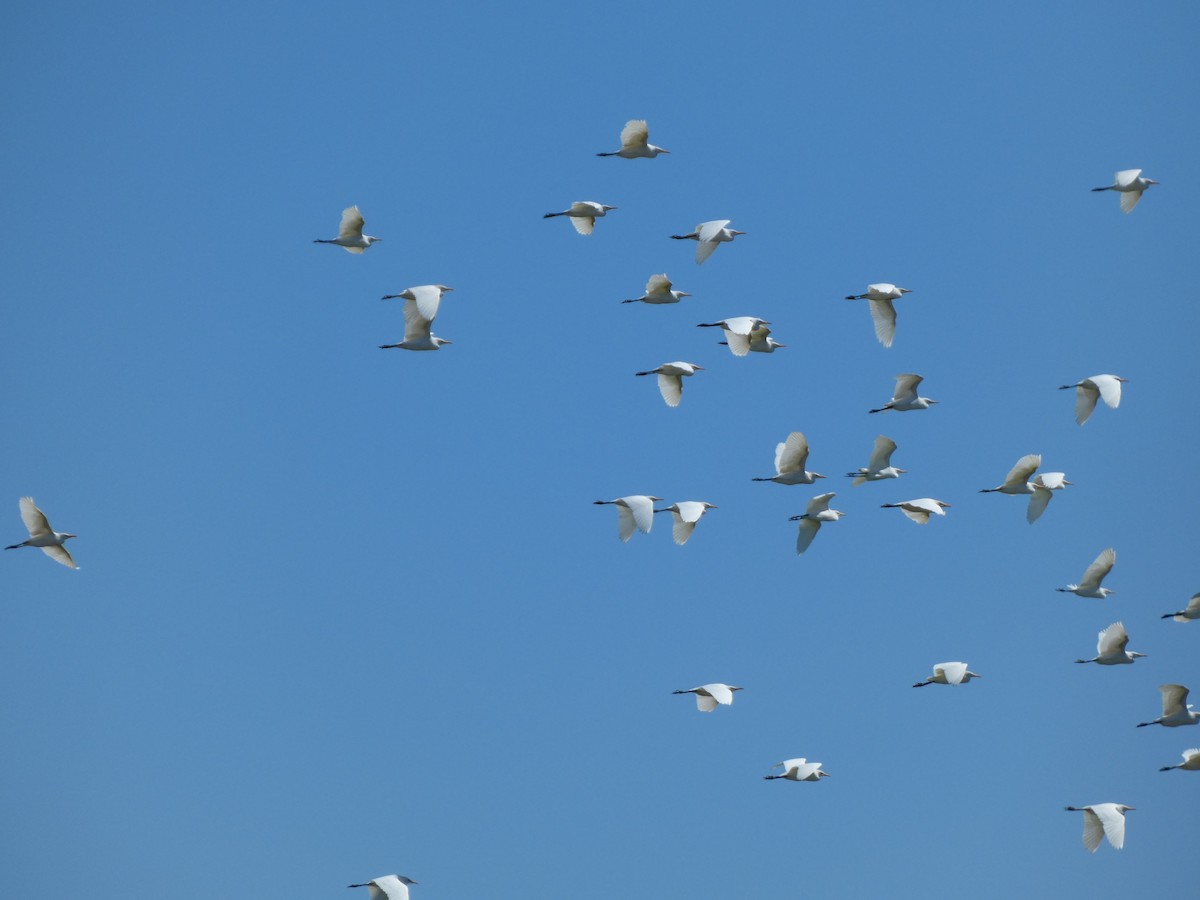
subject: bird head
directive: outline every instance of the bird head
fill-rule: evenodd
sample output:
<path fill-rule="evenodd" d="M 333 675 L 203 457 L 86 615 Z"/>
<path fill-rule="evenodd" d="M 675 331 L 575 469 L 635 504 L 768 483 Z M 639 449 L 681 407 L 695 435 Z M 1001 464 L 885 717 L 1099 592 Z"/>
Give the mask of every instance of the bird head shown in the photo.
<path fill-rule="evenodd" d="M 452 344 L 453 342 L 449 340 L 437 337 L 433 337 L 432 339 L 437 346 L 448 345 Z"/>
<path fill-rule="evenodd" d="M 379 241 L 382 239 L 377 237 L 365 235 L 364 234 L 363 239 L 366 245 L 369 246 L 375 242 Z"/>

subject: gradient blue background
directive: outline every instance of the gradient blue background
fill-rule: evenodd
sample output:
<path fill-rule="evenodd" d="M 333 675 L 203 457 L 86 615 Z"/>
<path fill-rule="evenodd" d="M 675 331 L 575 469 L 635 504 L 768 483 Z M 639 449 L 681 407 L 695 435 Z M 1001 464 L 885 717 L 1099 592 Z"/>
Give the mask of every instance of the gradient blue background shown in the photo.
<path fill-rule="evenodd" d="M 107 898 L 346 897 L 345 884 L 396 871 L 418 879 L 413 898 L 832 897 L 1192 896 L 1199 774 L 1157 771 L 1200 742 L 1200 729 L 1133 728 L 1159 714 L 1159 683 L 1200 684 L 1200 625 L 1159 620 L 1196 590 L 1197 301 L 1190 291 L 1197 243 L 1195 4 L 713 4 L 611 0 L 602 4 L 27 4 L 9 13 L 0 62 L 7 89 L 3 145 L 4 451 L 0 512 L 6 543 L 23 539 L 16 499 L 30 493 L 72 542 L 78 573 L 25 549 L 4 555 L 0 609 L 1 895 L 25 899 L 65 889 Z M 681 549 L 664 523 L 622 546 L 607 499 L 635 492 L 718 503 Z M 435 330 L 455 343 L 436 355 L 376 350 L 404 333 L 400 307 L 378 297 L 430 281 L 452 285 Z M 1023 498 L 979 495 L 1031 451 L 1075 482 L 1029 527 Z M 697 324 L 739 314 L 767 318 L 788 350 L 736 360 Z M 1124 851 L 1081 849 L 1081 817 L 1061 807 L 1111 801 L 1132 805 Z M 790 430 L 808 435 L 819 488 L 753 484 Z M 892 350 L 876 343 L 866 305 L 840 299 L 877 280 L 909 286 Z M 1123 404 L 1077 427 L 1065 383 L 1107 371 L 1128 377 Z M 1117 619 L 1148 658 L 1118 670 L 1071 664 Z M 719 217 L 748 233 L 700 267 L 670 235 Z M 823 488 L 848 515 L 796 557 L 794 515 Z M 865 463 L 878 433 L 894 437 L 903 480 L 852 488 L 841 474 Z M 382 241 L 359 258 L 320 244 L 353 202 Z M 703 364 L 673 411 L 637 372 L 676 358 Z M 1109 545 L 1119 553 L 1105 602 L 1056 593 Z M 867 416 L 907 371 L 924 373 L 933 411 Z M 670 157 L 604 160 L 626 119 L 643 117 Z M 1113 194 L 1088 193 L 1128 166 L 1162 180 L 1127 217 Z M 714 680 L 743 685 L 734 706 L 705 716 L 669 691 Z M 586 198 L 619 207 L 587 239 L 543 213 Z M 771 764 L 794 755 L 822 761 L 833 777 L 817 785 L 762 782 Z M 670 308 L 619 304 L 664 270 L 692 297 Z M 911 690 L 935 662 L 962 659 L 985 677 L 965 687 Z M 921 529 L 881 504 L 928 495 L 953 503 L 948 515 Z"/>

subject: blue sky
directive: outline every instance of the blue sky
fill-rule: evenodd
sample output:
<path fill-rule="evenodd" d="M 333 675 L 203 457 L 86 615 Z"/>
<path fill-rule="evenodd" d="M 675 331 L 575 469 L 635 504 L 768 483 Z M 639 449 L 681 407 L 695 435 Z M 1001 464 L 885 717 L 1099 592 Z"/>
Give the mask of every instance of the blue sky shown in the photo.
<path fill-rule="evenodd" d="M 31 493 L 58 529 L 74 532 L 75 573 L 28 549 L 5 554 L 0 622 L 0 722 L 5 748 L 0 894 L 26 898 L 85 878 L 90 898 L 341 897 L 346 884 L 397 871 L 418 879 L 414 898 L 926 897 L 934 889 L 994 898 L 1134 891 L 1185 897 L 1200 774 L 1156 771 L 1200 743 L 1200 729 L 1133 728 L 1159 714 L 1159 683 L 1200 684 L 1200 626 L 1160 620 L 1200 588 L 1189 458 L 1195 445 L 1196 305 L 1186 292 L 1196 248 L 1194 4 L 1010 4 L 989 11 L 943 4 L 609 4 L 381 4 L 24 6 L 10 15 L 0 60 L 6 79 L 4 295 L 4 535 L 23 539 L 16 499 Z M 621 545 L 613 512 L 590 501 L 637 493 L 717 503 L 682 549 L 666 523 Z M 436 355 L 378 351 L 404 333 L 400 307 L 377 298 L 425 282 L 451 285 L 434 330 L 455 342 Z M 1030 527 L 1022 498 L 980 495 L 1029 452 L 1074 481 Z M 735 360 L 700 323 L 743 314 L 769 319 L 786 351 Z M 1132 805 L 1125 850 L 1083 851 L 1079 816 L 1061 807 L 1111 801 Z M 876 343 L 866 305 L 840 299 L 878 280 L 909 286 L 892 349 Z M 1066 383 L 1107 371 L 1128 377 L 1123 404 L 1077 427 Z M 776 443 L 796 429 L 808 435 L 820 487 L 766 485 Z M 793 516 L 824 488 L 847 515 L 797 558 Z M 1117 669 L 1073 665 L 1117 619 L 1148 658 Z M 700 266 L 672 235 L 719 217 L 748 233 Z M 864 464 L 878 433 L 894 437 L 903 480 L 854 488 L 840 474 Z M 674 411 L 635 373 L 677 358 L 702 364 Z M 382 241 L 359 258 L 320 244 L 353 202 Z M 1057 593 L 1108 545 L 1119 553 L 1104 602 Z M 932 411 L 871 416 L 900 372 L 921 372 Z M 659 160 L 602 159 L 628 118 L 647 118 Z M 1113 194 L 1088 192 L 1130 166 L 1161 181 L 1127 217 Z M 744 686 L 733 707 L 704 716 L 670 691 L 715 680 Z M 586 238 L 544 213 L 585 198 L 618 207 Z M 761 781 L 773 762 L 796 755 L 822 761 L 833 777 L 814 785 Z M 963 659 L 985 677 L 964 687 L 911 690 L 935 662 Z M 921 529 L 881 504 L 928 495 L 953 503 L 946 518 Z M 620 305 L 662 271 L 693 296 L 674 306 Z"/>

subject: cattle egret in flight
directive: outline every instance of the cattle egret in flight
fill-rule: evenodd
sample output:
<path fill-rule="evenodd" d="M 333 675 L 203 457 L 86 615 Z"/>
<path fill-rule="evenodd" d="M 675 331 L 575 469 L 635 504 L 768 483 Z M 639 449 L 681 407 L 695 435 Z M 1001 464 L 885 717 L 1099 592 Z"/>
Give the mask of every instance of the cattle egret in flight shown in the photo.
<path fill-rule="evenodd" d="M 1118 850 L 1123 847 L 1125 831 L 1125 812 L 1136 808 L 1114 803 L 1105 803 L 1081 807 L 1064 807 L 1068 811 L 1084 811 L 1084 828 L 1082 838 L 1085 848 L 1094 853 L 1100 844 L 1102 837 L 1106 836 L 1111 846 Z"/>
<path fill-rule="evenodd" d="M 930 405 L 940 402 L 932 399 L 918 396 L 918 386 L 923 380 L 923 376 L 909 373 L 895 376 L 896 383 L 893 398 L 881 408 L 869 410 L 870 413 L 877 413 L 889 410 L 901 411 L 920 410 L 928 409 Z"/>
<path fill-rule="evenodd" d="M 784 773 L 777 775 L 770 775 L 764 776 L 764 780 L 784 779 L 796 781 L 805 781 L 814 782 L 819 781 L 821 777 L 830 777 L 830 773 L 821 770 L 822 763 L 818 762 L 809 763 L 805 758 L 793 758 L 778 763 L 771 767 L 772 769 L 782 767 Z"/>
<path fill-rule="evenodd" d="M 702 371 L 703 367 L 694 364 L 681 361 L 677 361 L 664 364 L 653 370 L 635 373 L 638 377 L 654 374 L 658 374 L 658 385 L 664 401 L 670 407 L 677 407 L 681 401 L 682 383 L 682 377 L 689 377 L 698 371 Z"/>
<path fill-rule="evenodd" d="M 1031 524 L 1042 515 L 1052 496 L 1052 491 L 1062 489 L 1070 483 L 1061 472 L 1044 473 L 1029 481 L 1028 480 L 1041 463 L 1041 456 L 1037 454 L 1030 454 L 1020 458 L 1007 475 L 1004 482 L 995 488 L 979 490 L 982 492 L 999 492 L 1012 495 L 1026 494 L 1031 496 L 1027 509 L 1027 521 Z"/>
<path fill-rule="evenodd" d="M 452 292 L 453 288 L 443 285 L 422 285 L 408 288 L 395 295 L 384 295 L 381 299 L 385 300 L 394 299 L 401 299 L 414 302 L 421 317 L 431 322 L 435 319 L 444 293 Z"/>
<path fill-rule="evenodd" d="M 75 534 L 54 532 L 45 514 L 36 506 L 32 497 L 22 497 L 19 501 L 19 509 L 24 524 L 30 536 L 28 540 L 4 548 L 8 550 L 24 547 L 38 547 L 48 556 L 61 564 L 73 569 L 78 568 L 71 555 L 64 545 L 66 540 L 76 537 Z"/>
<path fill-rule="evenodd" d="M 868 300 L 877 339 L 884 347 L 891 347 L 895 336 L 896 314 L 893 301 L 912 291 L 890 283 L 869 284 L 865 294 L 846 296 L 846 300 Z"/>
<path fill-rule="evenodd" d="M 1089 659 L 1076 659 L 1075 663 L 1088 663 L 1092 662 L 1102 665 L 1132 664 L 1136 658 L 1143 658 L 1146 654 L 1124 650 L 1130 638 L 1121 622 L 1115 622 L 1098 634 L 1097 657 Z"/>
<path fill-rule="evenodd" d="M 718 705 L 731 705 L 733 701 L 733 692 L 744 688 L 718 683 L 711 683 L 690 689 L 673 691 L 673 695 L 694 693 L 698 710 L 702 712 L 711 712 L 716 709 Z"/>
<path fill-rule="evenodd" d="M 1143 191 L 1159 182 L 1152 179 L 1141 177 L 1142 169 L 1131 169 L 1117 172 L 1114 179 L 1114 184 L 1108 186 L 1093 188 L 1093 192 L 1112 190 L 1121 193 L 1120 206 L 1123 213 L 1129 213 L 1140 201 Z"/>
<path fill-rule="evenodd" d="M 1143 727 L 1155 724 L 1159 724 L 1166 727 L 1176 727 L 1184 725 L 1195 725 L 1200 719 L 1200 713 L 1193 712 L 1192 706 L 1186 703 L 1189 692 L 1188 688 L 1180 684 L 1164 684 L 1159 687 L 1162 697 L 1162 716 L 1150 722 L 1139 723 L 1137 727 Z"/>
<path fill-rule="evenodd" d="M 897 478 L 908 471 L 890 464 L 892 454 L 897 448 L 896 442 L 885 436 L 881 435 L 876 438 L 873 450 L 867 467 L 859 469 L 855 472 L 847 473 L 847 477 L 855 478 L 851 486 L 857 486 L 869 481 L 877 481 L 886 479 Z"/>
<path fill-rule="evenodd" d="M 739 357 L 745 357 L 751 349 L 752 331 L 772 324 L 757 317 L 744 316 L 730 318 L 713 323 L 701 323 L 696 327 L 721 327 L 726 334 L 727 344 L 732 354 Z"/>
<path fill-rule="evenodd" d="M 689 239 L 698 241 L 696 253 L 696 263 L 701 264 L 714 252 L 719 243 L 733 241 L 736 236 L 746 234 L 744 232 L 726 228 L 731 220 L 715 220 L 699 224 L 694 231 L 685 235 L 671 235 L 672 239 L 682 240 Z"/>
<path fill-rule="evenodd" d="M 671 512 L 674 518 L 673 531 L 673 538 L 676 544 L 682 546 L 688 541 L 697 523 L 707 510 L 718 507 L 710 503 L 699 501 L 682 501 L 663 509 L 655 509 L 654 513 Z"/>
<path fill-rule="evenodd" d="M 755 477 L 753 481 L 769 481 L 785 485 L 806 484 L 813 484 L 815 480 L 826 476 L 813 472 L 804 471 L 810 450 L 804 434 L 800 432 L 791 432 L 785 442 L 777 443 L 775 453 L 775 461 L 776 475 L 771 477 Z"/>
<path fill-rule="evenodd" d="M 352 888 L 359 887 L 369 887 L 369 900 L 409 900 L 410 894 L 407 886 L 419 883 L 405 876 L 392 874 L 374 879 L 366 883 L 348 885 Z"/>
<path fill-rule="evenodd" d="M 1102 398 L 1107 406 L 1114 409 L 1120 405 L 1122 385 L 1127 379 L 1111 374 L 1093 376 L 1075 384 L 1059 386 L 1061 390 L 1075 388 L 1077 392 L 1075 408 L 1076 421 L 1080 425 L 1084 424 L 1095 409 L 1098 399 Z"/>
<path fill-rule="evenodd" d="M 908 518 L 921 525 L 928 523 L 931 515 L 945 516 L 944 508 L 948 508 L 952 505 L 932 498 L 919 498 L 894 504 L 882 504 L 880 508 L 900 508 Z"/>
<path fill-rule="evenodd" d="M 621 542 L 628 542 L 634 533 L 635 527 L 645 533 L 650 533 L 653 522 L 653 502 L 661 502 L 663 498 L 650 495 L 631 495 L 610 501 L 595 500 L 593 505 L 616 505 L 618 512 L 618 532 Z"/>
<path fill-rule="evenodd" d="M 1101 583 L 1115 565 L 1115 549 L 1107 548 L 1099 554 L 1095 560 L 1088 566 L 1079 584 L 1070 584 L 1065 587 L 1055 589 L 1060 592 L 1070 592 L 1085 598 L 1104 599 L 1115 590 L 1101 587 Z"/>
<path fill-rule="evenodd" d="M 1190 771 L 1195 771 L 1200 770 L 1200 748 L 1194 748 L 1183 751 L 1182 755 L 1184 763 L 1173 766 L 1167 766 L 1163 767 L 1158 771 L 1168 771 L 1174 769 L 1180 769 Z"/>
<path fill-rule="evenodd" d="M 564 211 L 544 214 L 544 218 L 563 216 L 570 217 L 571 222 L 577 232 L 582 235 L 592 235 L 596 218 L 605 216 L 608 211 L 618 209 L 613 206 L 608 206 L 592 201 L 574 201 L 570 208 Z"/>
<path fill-rule="evenodd" d="M 674 290 L 672 284 L 667 275 L 664 273 L 651 276 L 645 287 L 645 293 L 642 297 L 624 300 L 621 303 L 643 302 L 649 304 L 665 304 L 678 303 L 683 297 L 692 296 L 690 293 Z"/>
<path fill-rule="evenodd" d="M 661 154 L 671 152 L 665 149 L 648 143 L 648 128 L 646 120 L 629 120 L 624 127 L 620 135 L 621 147 L 619 151 L 595 154 L 600 157 L 616 156 L 627 159 L 642 158 L 654 158 Z"/>
<path fill-rule="evenodd" d="M 312 242 L 334 244 L 342 247 L 350 253 L 360 254 L 373 243 L 381 239 L 361 233 L 365 221 L 356 205 L 346 208 L 343 212 L 338 237 L 330 240 L 317 239 Z"/>
<path fill-rule="evenodd" d="M 409 288 L 396 295 L 385 295 L 382 299 L 404 298 L 403 312 L 406 325 L 405 335 L 402 342 L 390 345 L 380 345 L 381 350 L 395 348 L 416 351 L 425 351 L 438 350 L 444 345 L 453 342 L 434 336 L 431 331 L 431 325 L 437 314 L 443 294 L 454 289 L 443 285 L 424 285 Z"/>
<path fill-rule="evenodd" d="M 813 497 L 808 503 L 805 514 L 790 517 L 789 521 L 799 521 L 799 527 L 796 547 L 798 555 L 804 553 L 809 547 L 823 523 L 836 521 L 845 514 L 841 511 L 830 509 L 828 505 L 835 495 L 833 491 Z"/>
<path fill-rule="evenodd" d="M 1161 618 L 1172 618 L 1177 622 L 1183 623 L 1193 619 L 1200 619 L 1200 591 L 1191 597 L 1186 608 L 1177 612 L 1162 615 Z"/>
<path fill-rule="evenodd" d="M 933 676 L 925 681 L 914 684 L 913 687 L 920 687 L 932 684 L 938 684 L 957 685 L 968 682 L 973 678 L 982 677 L 977 673 L 970 672 L 966 663 L 960 662 L 945 662 L 937 664 L 933 667 Z"/>

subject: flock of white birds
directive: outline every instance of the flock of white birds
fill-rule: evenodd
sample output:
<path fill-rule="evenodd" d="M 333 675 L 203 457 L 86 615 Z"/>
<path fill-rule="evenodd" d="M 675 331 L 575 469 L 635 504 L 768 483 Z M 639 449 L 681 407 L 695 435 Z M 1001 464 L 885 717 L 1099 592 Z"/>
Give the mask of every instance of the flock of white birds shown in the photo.
<path fill-rule="evenodd" d="M 594 503 L 616 506 L 618 539 L 627 543 L 637 531 L 649 534 L 657 513 L 671 512 L 675 544 L 686 545 L 702 517 L 717 506 L 706 501 L 679 501 L 657 509 L 663 498 L 651 495 L 630 495 Z M 403 300 L 404 340 L 380 347 L 431 352 L 451 343 L 431 332 L 442 300 L 453 289 L 445 285 L 419 285 L 382 298 Z M 1071 485 L 1062 471 L 1034 474 L 1043 460 L 1037 453 L 1020 458 L 1000 485 L 980 491 L 1029 496 L 1026 518 L 1031 525 L 1044 513 L 1054 492 Z M 21 497 L 18 510 L 30 538 L 5 548 L 35 547 L 65 567 L 79 568 L 64 543 L 77 535 L 55 531 L 31 497 Z M 743 358 L 752 352 L 770 353 L 785 346 L 771 337 L 770 321 L 742 315 L 698 326 L 720 328 L 732 355 Z M 785 485 L 811 485 L 827 476 L 806 469 L 811 448 L 804 434 L 796 430 L 776 446 L 773 475 L 751 479 Z M 1123 847 L 1127 804 L 1101 803 L 1065 809 L 1084 812 L 1083 846 L 1094 853 L 1104 836 L 1116 849 Z M 845 297 L 849 300 L 867 300 L 879 344 L 890 348 L 895 340 L 897 315 L 894 303 L 913 291 L 892 283 L 870 283 L 864 293 Z M 1116 410 L 1126 378 L 1102 373 L 1059 388 L 1076 390 L 1075 419 L 1082 426 L 1101 401 Z M 808 552 L 823 524 L 837 522 L 845 513 L 830 507 L 835 491 L 812 496 L 804 513 L 791 518 L 798 523 L 797 554 Z M 900 478 L 907 471 L 890 463 L 898 444 L 882 434 L 876 439 L 867 465 L 845 474 L 854 486 Z M 1145 654 L 1126 650 L 1130 638 L 1123 623 L 1117 621 L 1099 633 L 1096 656 L 1075 662 L 1108 665 L 1131 664 Z M 1161 685 L 1162 716 L 1137 726 L 1160 725 L 1167 727 L 1198 724 L 1200 716 L 1187 702 L 1188 688 L 1180 684 Z M 897 374 L 892 399 L 868 413 L 926 411 L 938 401 L 920 395 L 921 374 Z M 720 245 L 746 233 L 728 227 L 731 220 L 712 220 L 672 239 L 697 241 L 695 263 L 706 262 Z M 1107 548 L 1088 566 L 1079 583 L 1056 589 L 1085 598 L 1103 599 L 1114 592 L 1100 585 L 1117 561 L 1114 548 Z M 673 361 L 635 375 L 657 375 L 660 394 L 668 407 L 680 406 L 684 379 L 704 370 L 693 362 Z M 630 120 L 620 134 L 621 149 L 596 155 L 651 160 L 670 151 L 649 143 L 648 125 L 644 120 Z M 359 255 L 381 239 L 363 233 L 364 219 L 357 205 L 344 209 L 337 238 L 314 241 L 338 246 Z M 1146 189 L 1157 182 L 1134 169 L 1117 172 L 1113 184 L 1092 190 L 1119 192 L 1121 211 L 1131 213 Z M 545 218 L 567 217 L 580 235 L 592 235 L 596 221 L 618 208 L 593 201 L 574 201 L 565 211 L 545 213 Z M 715 682 L 673 693 L 694 695 L 698 710 L 707 713 L 732 704 L 738 686 Z M 915 523 L 926 525 L 932 516 L 945 517 L 950 504 L 932 497 L 882 504 L 882 508 L 898 508 Z M 407 900 L 412 878 L 392 874 L 349 887 L 367 887 L 371 900 Z M 672 304 L 692 295 L 676 289 L 665 273 L 650 276 L 643 295 L 623 303 Z M 961 685 L 981 676 L 959 660 L 934 664 L 931 677 L 912 686 Z M 774 765 L 783 771 L 764 778 L 814 782 L 829 776 L 820 763 L 792 757 Z M 1183 610 L 1162 615 L 1181 623 L 1200 618 L 1200 596 L 1197 592 Z M 1200 748 L 1184 750 L 1181 764 L 1160 769 L 1200 770 Z"/>

